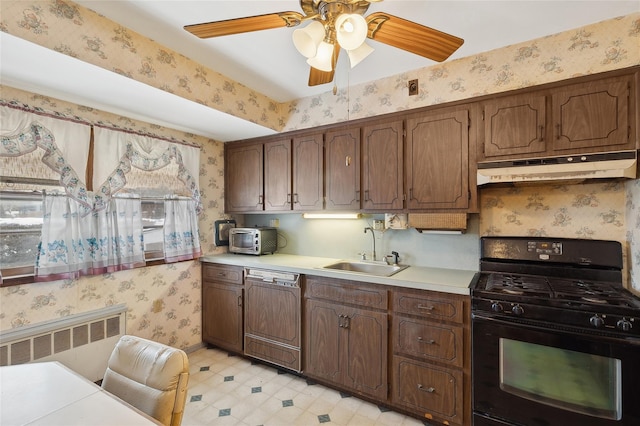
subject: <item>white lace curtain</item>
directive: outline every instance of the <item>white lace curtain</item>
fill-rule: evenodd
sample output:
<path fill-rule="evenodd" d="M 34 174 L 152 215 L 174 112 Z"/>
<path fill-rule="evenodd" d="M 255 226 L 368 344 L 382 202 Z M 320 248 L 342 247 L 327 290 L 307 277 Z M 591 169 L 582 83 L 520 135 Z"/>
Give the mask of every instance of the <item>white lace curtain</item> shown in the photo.
<path fill-rule="evenodd" d="M 169 262 L 196 258 L 201 255 L 197 218 L 201 205 L 198 180 L 200 148 L 178 144 L 155 138 L 98 127 L 94 128 L 94 155 L 93 174 L 94 192 L 89 192 L 85 183 L 91 132 L 90 125 L 38 114 L 2 105 L 0 109 L 0 174 L 11 176 L 44 179 L 58 178 L 66 194 L 43 194 L 44 216 L 41 244 L 38 249 L 36 265 L 36 281 L 46 281 L 114 271 L 145 265 L 140 198 L 118 193 L 127 184 L 127 175 L 135 168 L 158 190 L 158 170 L 174 187 L 177 181 L 181 190 L 190 197 L 176 198 L 171 188 L 160 188 L 169 196 L 165 202 L 165 260 Z"/>
<path fill-rule="evenodd" d="M 75 200 L 63 194 L 54 194 L 44 193 L 43 198 L 44 218 L 41 240 L 38 250 L 35 269 L 36 281 L 49 281 L 63 279 L 73 279 L 83 275 L 92 275 L 144 266 L 143 230 L 141 216 L 141 204 L 139 196 L 113 197 L 105 208 L 86 215 L 81 214 L 82 206 Z"/>
<path fill-rule="evenodd" d="M 165 262 L 173 262 L 201 257 L 201 250 L 198 232 L 198 223 L 195 200 L 184 197 L 167 197 L 164 202 L 165 206 L 164 239 Z"/>

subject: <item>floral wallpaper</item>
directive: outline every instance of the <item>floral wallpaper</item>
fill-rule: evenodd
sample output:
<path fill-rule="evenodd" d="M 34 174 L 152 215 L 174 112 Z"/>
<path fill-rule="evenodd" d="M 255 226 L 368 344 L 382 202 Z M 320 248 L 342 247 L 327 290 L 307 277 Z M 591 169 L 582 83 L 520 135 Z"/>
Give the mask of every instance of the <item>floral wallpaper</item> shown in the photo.
<path fill-rule="evenodd" d="M 481 54 L 415 70 L 408 73 L 314 97 L 279 103 L 70 1 L 1 0 L 0 5 L 0 30 L 199 103 L 279 131 L 310 127 L 501 92 L 640 64 L 640 12 Z M 65 281 L 0 288 L 0 331 L 119 303 L 128 304 L 127 332 L 184 348 L 201 344 L 200 265 L 197 260 Z M 481 190 L 480 235 L 554 235 L 614 239 L 622 242 L 625 248 L 628 283 L 640 292 L 640 180 L 625 182 L 527 186 L 509 188 L 489 187 Z M 200 216 L 200 235 L 203 252 L 208 255 L 220 250 L 213 245 L 213 221 L 224 217 L 223 185 L 223 144 L 203 137 L 157 126 L 1 85 L 0 99 L 79 117 L 93 123 L 106 122 L 122 128 L 180 139 L 201 146 L 200 188 L 204 211 Z M 407 80 L 420 79 L 419 96 L 406 96 Z"/>
<path fill-rule="evenodd" d="M 633 66 L 640 64 L 640 12 L 622 17 L 597 23 L 573 30 L 490 51 L 477 55 L 453 60 L 361 85 L 341 89 L 335 96 L 331 92 L 293 102 L 291 106 L 293 112 L 286 127 L 291 129 L 315 126 L 459 100 L 563 80 L 569 78 Z M 409 97 L 406 89 L 408 80 L 419 79 L 419 95 Z"/>

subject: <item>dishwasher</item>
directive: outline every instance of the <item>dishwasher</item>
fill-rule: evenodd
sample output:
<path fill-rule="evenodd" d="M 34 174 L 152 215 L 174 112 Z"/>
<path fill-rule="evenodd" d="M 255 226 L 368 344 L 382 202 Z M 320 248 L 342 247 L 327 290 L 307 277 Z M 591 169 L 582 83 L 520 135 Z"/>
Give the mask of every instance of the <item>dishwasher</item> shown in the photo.
<path fill-rule="evenodd" d="M 301 278 L 299 274 L 252 268 L 244 268 L 245 299 L 244 320 L 245 324 L 244 345 L 244 354 L 296 372 L 301 372 Z"/>

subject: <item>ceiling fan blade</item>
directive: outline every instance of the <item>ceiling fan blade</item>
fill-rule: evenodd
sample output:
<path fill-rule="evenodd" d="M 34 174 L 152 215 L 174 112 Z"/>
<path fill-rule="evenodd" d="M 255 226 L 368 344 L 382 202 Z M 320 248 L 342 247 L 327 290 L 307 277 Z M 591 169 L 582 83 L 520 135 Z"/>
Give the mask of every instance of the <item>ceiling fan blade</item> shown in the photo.
<path fill-rule="evenodd" d="M 464 43 L 463 39 L 383 12 L 375 12 L 366 17 L 368 25 L 368 38 L 390 45 L 439 62 L 444 61 Z"/>
<path fill-rule="evenodd" d="M 290 11 L 268 14 L 218 21 L 184 26 L 185 30 L 200 38 L 208 38 L 263 30 L 284 27 L 290 27 L 299 25 L 302 21 L 303 17 L 301 13 Z"/>
<path fill-rule="evenodd" d="M 340 50 L 340 46 L 335 42 L 332 58 L 332 71 L 325 71 L 319 70 L 313 67 L 310 67 L 310 71 L 308 83 L 308 86 L 314 86 L 329 83 L 333 81 L 336 66 Z"/>

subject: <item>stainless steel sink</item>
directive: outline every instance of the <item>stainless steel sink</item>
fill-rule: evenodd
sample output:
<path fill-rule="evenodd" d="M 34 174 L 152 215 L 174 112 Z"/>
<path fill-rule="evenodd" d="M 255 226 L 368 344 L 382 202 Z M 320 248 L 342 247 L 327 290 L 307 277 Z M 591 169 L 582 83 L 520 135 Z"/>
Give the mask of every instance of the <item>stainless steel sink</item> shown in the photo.
<path fill-rule="evenodd" d="M 323 269 L 338 270 L 338 271 L 372 275 L 388 277 L 409 267 L 409 265 L 389 265 L 381 263 L 346 261 L 340 261 L 321 267 Z"/>

